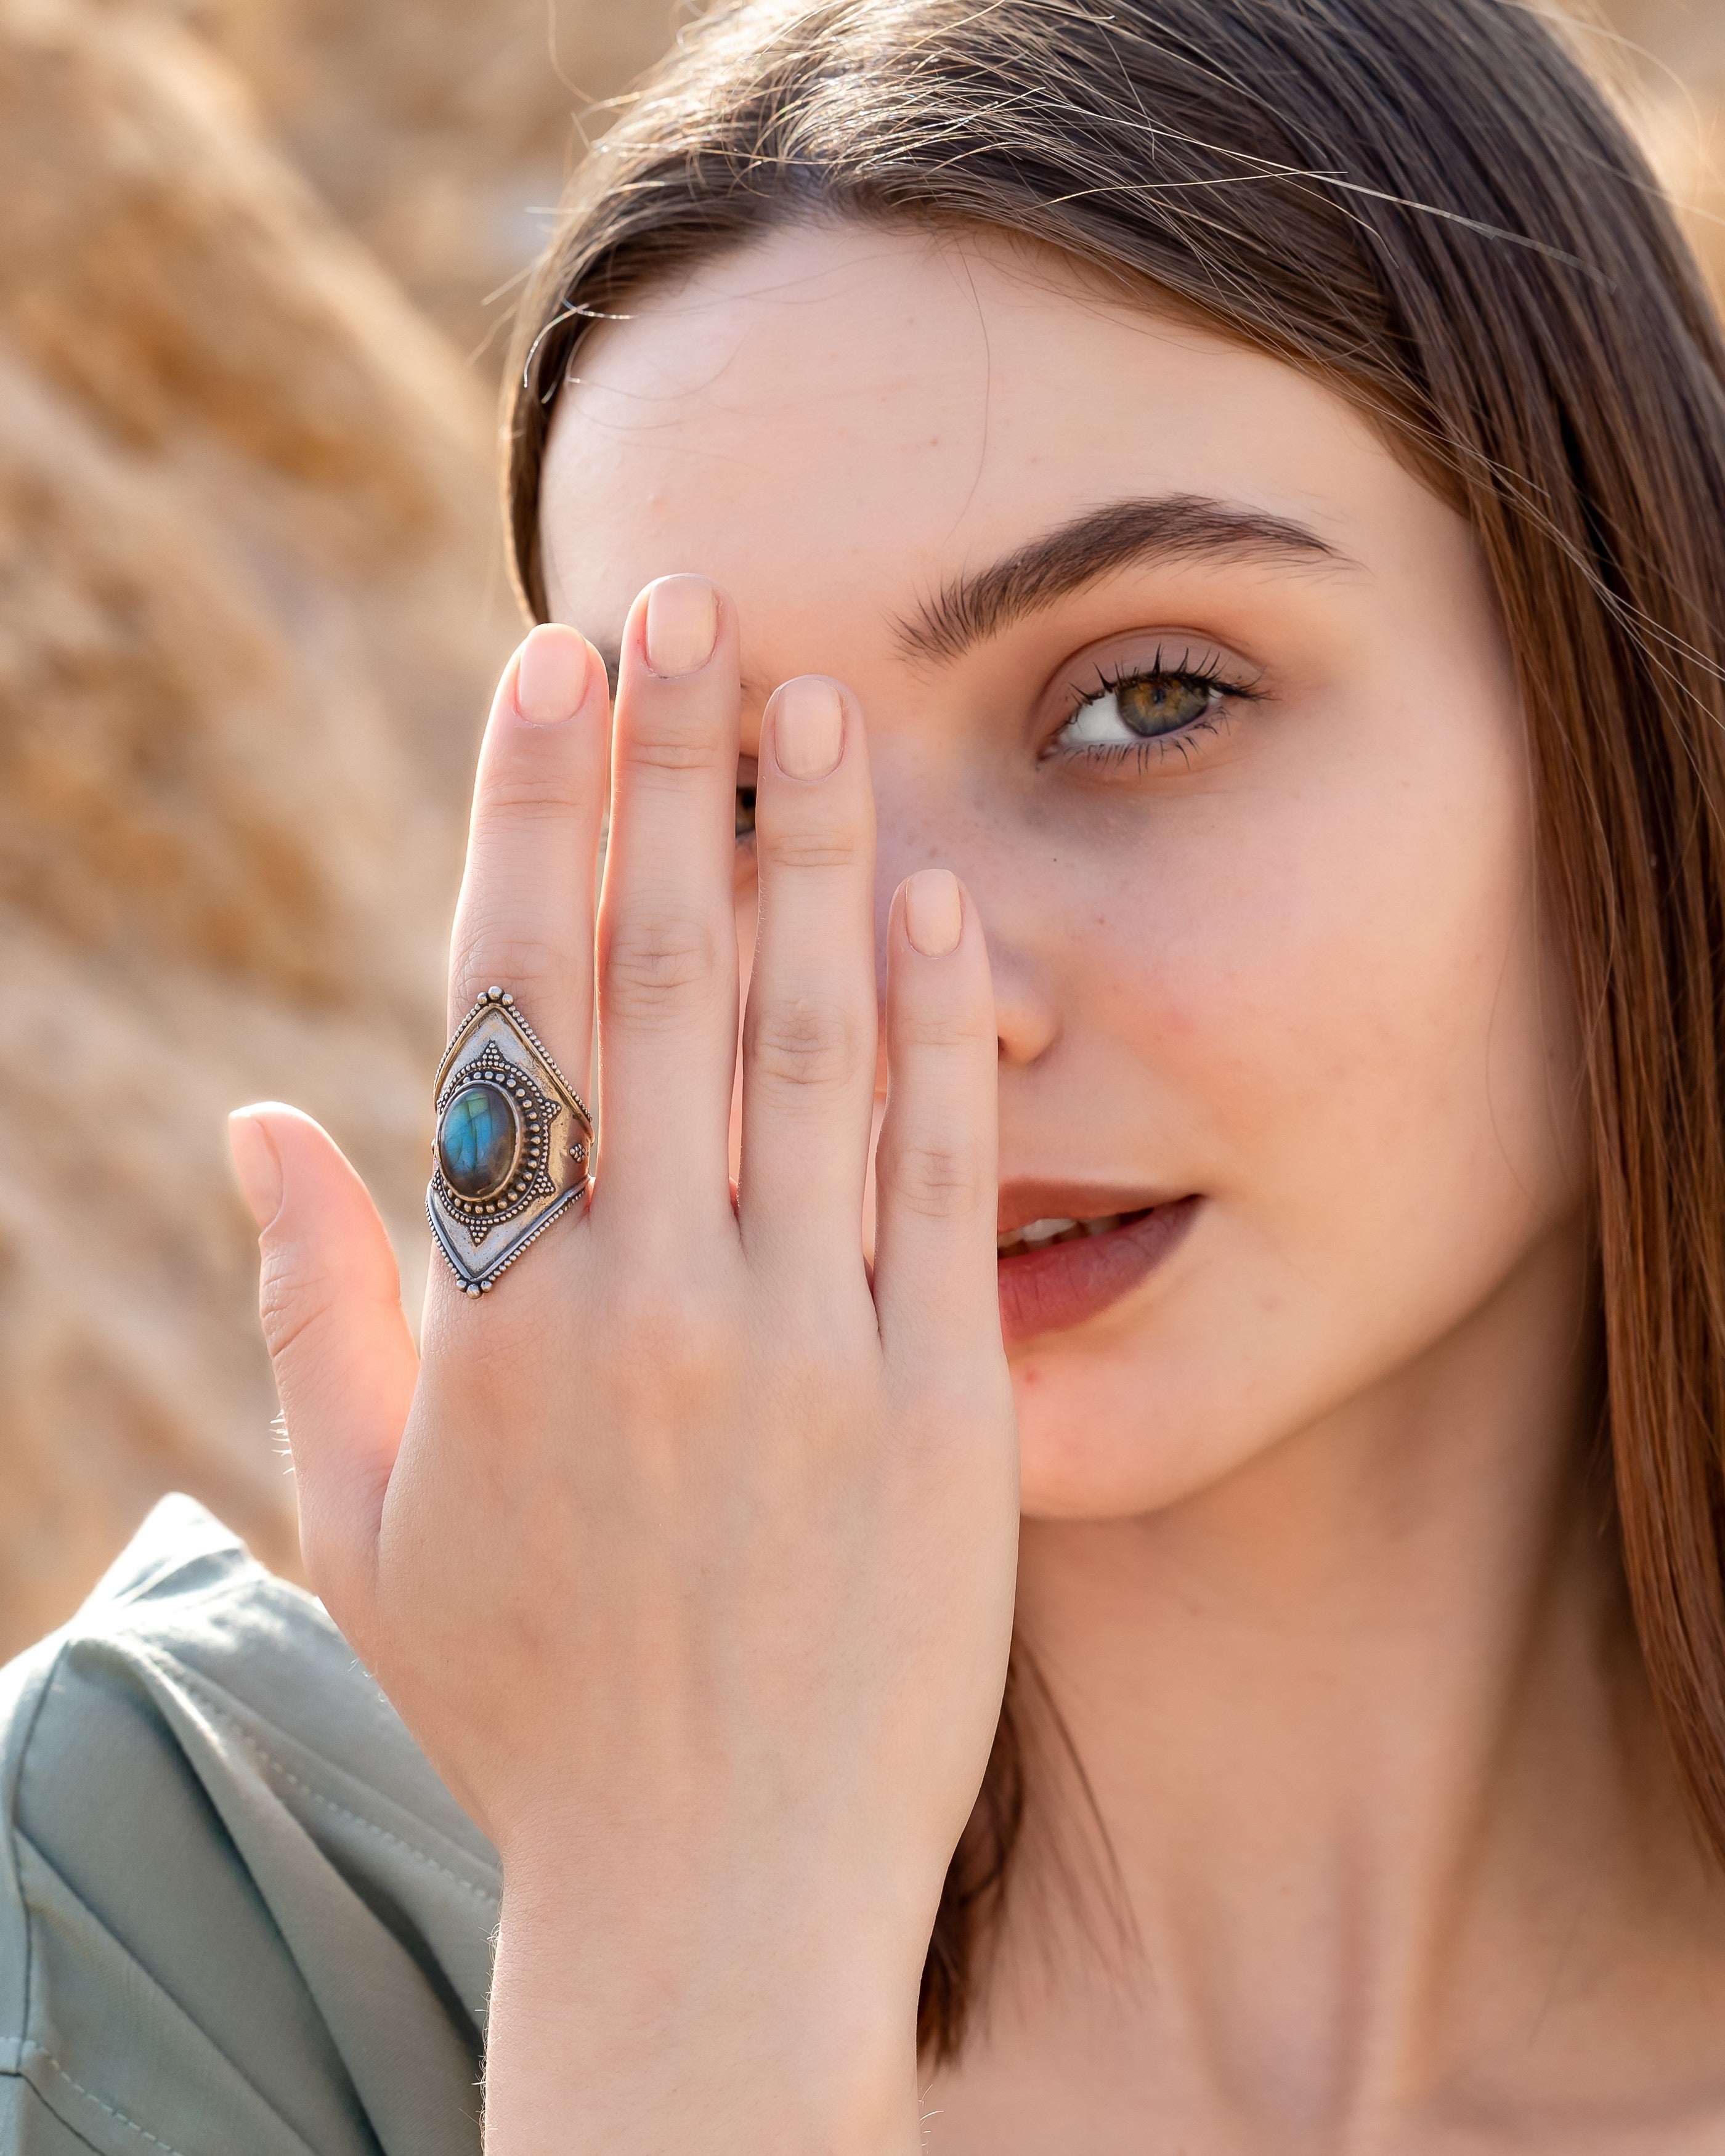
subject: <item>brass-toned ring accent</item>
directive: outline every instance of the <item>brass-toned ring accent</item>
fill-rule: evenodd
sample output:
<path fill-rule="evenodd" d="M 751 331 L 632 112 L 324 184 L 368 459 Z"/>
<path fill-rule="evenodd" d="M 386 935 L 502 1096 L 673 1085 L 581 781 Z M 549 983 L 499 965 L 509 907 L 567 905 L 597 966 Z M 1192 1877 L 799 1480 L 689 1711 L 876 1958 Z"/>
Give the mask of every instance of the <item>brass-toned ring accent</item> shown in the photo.
<path fill-rule="evenodd" d="M 590 1194 L 594 1132 L 592 1117 L 506 990 L 494 985 L 483 992 L 456 1030 L 439 1065 L 434 1088 L 436 1127 L 426 1212 L 439 1249 L 468 1296 L 481 1296 L 557 1215 Z"/>

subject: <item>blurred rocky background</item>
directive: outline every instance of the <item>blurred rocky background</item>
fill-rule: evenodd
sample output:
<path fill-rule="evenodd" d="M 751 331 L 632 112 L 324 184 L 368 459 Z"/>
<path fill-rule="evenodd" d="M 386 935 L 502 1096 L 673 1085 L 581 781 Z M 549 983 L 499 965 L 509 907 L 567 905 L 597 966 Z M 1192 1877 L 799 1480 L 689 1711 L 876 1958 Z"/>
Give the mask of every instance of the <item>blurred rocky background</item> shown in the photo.
<path fill-rule="evenodd" d="M 254 1316 L 254 1238 L 228 1181 L 224 1111 L 260 1096 L 295 1099 L 334 1129 L 380 1196 L 414 1295 L 423 1284 L 426 1079 L 443 1041 L 439 949 L 459 865 L 462 797 L 493 676 L 517 631 L 496 533 L 495 395 L 508 295 L 541 239 L 578 136 L 575 116 L 634 76 L 671 33 L 670 0 L 0 0 L 0 1656 L 62 1619 L 162 1490 L 184 1486 L 213 1505 L 270 1562 L 293 1569 L 292 1504 Z"/>
<path fill-rule="evenodd" d="M 675 0 L 0 0 L 0 1656 L 63 1618 L 160 1491 L 182 1486 L 212 1504 L 271 1563 L 294 1569 L 292 1502 L 254 1317 L 254 1235 L 227 1175 L 223 1112 L 252 1097 L 292 1098 L 332 1127 L 380 1197 L 415 1296 L 424 1278 L 425 1081 L 443 1040 L 439 948 L 458 870 L 463 793 L 491 680 L 517 629 L 496 536 L 494 403 L 507 305 L 585 132 L 674 31 Z M 1707 254 L 1725 267 L 1711 138 L 1725 92 L 1725 0 L 1620 0 L 1588 36 L 1625 83 Z"/>

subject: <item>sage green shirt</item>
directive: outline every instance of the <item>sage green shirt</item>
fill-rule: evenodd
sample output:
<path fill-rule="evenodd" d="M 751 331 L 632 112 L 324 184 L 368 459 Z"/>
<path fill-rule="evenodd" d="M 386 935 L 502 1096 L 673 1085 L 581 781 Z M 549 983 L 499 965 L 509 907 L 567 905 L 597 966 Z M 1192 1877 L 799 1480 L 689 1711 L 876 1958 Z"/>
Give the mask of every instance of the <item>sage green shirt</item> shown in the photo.
<path fill-rule="evenodd" d="M 0 1672 L 0 2156 L 475 2156 L 481 2036 L 500 1881 L 493 1851 L 449 1796 L 318 1602 L 260 1568 L 228 1532 L 189 1498 L 164 1500 L 74 1622 Z"/>

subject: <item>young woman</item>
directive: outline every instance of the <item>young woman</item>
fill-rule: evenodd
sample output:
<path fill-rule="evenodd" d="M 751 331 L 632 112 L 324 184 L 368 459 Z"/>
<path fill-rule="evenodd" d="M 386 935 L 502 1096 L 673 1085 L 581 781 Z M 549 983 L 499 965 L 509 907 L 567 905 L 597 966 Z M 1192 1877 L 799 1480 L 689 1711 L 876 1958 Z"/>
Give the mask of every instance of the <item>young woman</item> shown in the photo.
<path fill-rule="evenodd" d="M 1714 2151 L 1725 2143 L 1725 418 L 1719 341 L 1695 275 L 1636 152 L 1552 28 L 1507 0 L 757 2 L 694 32 L 590 162 L 526 313 L 511 411 L 511 503 L 531 633 L 504 675 L 485 737 L 454 956 L 431 1214 L 442 1245 L 416 1355 L 382 1228 L 332 1142 L 285 1107 L 234 1119 L 318 1606 L 259 1572 L 192 1507 L 165 1507 L 80 1620 L 12 1673 L 0 2141 L 13 2150 L 470 2150 L 512 2156 L 558 2151 L 988 2156 Z"/>

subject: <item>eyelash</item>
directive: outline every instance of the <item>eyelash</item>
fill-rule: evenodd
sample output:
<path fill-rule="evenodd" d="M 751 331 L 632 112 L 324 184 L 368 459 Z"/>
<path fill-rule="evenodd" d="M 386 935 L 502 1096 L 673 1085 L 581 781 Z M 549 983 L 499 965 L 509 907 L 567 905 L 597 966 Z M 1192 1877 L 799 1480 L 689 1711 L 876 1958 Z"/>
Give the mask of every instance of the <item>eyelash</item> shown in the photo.
<path fill-rule="evenodd" d="M 1218 690 L 1222 701 L 1253 701 L 1260 699 L 1261 690 L 1224 675 L 1219 661 L 1193 666 L 1185 653 L 1178 665 L 1167 665 L 1159 645 L 1150 665 L 1123 665 L 1111 670 L 1098 669 L 1093 686 L 1073 695 L 1060 727 L 1043 752 L 1044 758 L 1117 768 L 1131 758 L 1141 773 L 1176 749 L 1184 756 L 1200 736 L 1219 734 L 1225 712 L 1214 710 L 1170 732 L 1129 742 L 1076 744 L 1061 749 L 1058 737 L 1090 703 L 1128 687 L 1157 679 Z"/>
<path fill-rule="evenodd" d="M 1057 737 L 1091 701 L 1154 678 L 1212 688 L 1225 701 L 1250 701 L 1260 700 L 1261 690 L 1224 675 L 1218 662 L 1194 667 L 1183 656 L 1179 666 L 1166 665 L 1160 646 L 1150 666 L 1124 665 L 1111 670 L 1098 670 L 1094 685 L 1074 696 L 1055 738 L 1043 752 L 1043 758 L 1117 768 L 1130 757 L 1142 772 L 1175 748 L 1183 754 L 1200 735 L 1219 733 L 1218 715 L 1210 712 L 1169 733 L 1130 742 L 1078 744 L 1061 750 Z M 756 787 L 739 783 L 736 790 L 737 844 L 745 844 L 753 837 Z"/>

